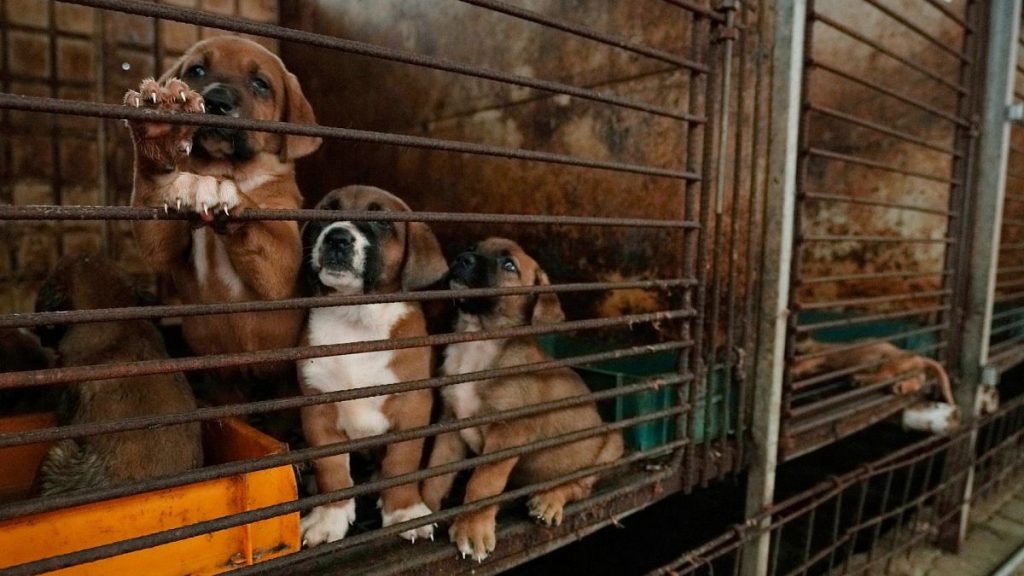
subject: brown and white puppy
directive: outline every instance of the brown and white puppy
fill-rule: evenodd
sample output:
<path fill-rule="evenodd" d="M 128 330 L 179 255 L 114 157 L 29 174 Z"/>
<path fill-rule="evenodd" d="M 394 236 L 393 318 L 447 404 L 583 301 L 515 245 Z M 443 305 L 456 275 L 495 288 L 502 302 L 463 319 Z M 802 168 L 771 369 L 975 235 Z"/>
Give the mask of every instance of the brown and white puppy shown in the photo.
<path fill-rule="evenodd" d="M 519 485 L 548 481 L 591 466 L 617 460 L 623 453 L 623 439 L 618 431 L 480 466 L 473 471 L 466 489 L 466 503 L 502 494 L 508 482 Z M 593 403 L 572 407 L 438 436 L 429 462 L 431 467 L 465 459 L 468 449 L 477 454 L 486 454 L 601 425 L 601 419 Z M 462 419 L 590 393 L 575 371 L 566 368 L 455 385 L 444 389 L 445 419 Z M 510 239 L 491 238 L 455 258 L 449 272 L 450 284 L 453 289 L 550 285 L 547 275 L 534 260 Z M 460 300 L 456 331 L 462 333 L 530 324 L 555 323 L 565 318 L 555 293 L 524 295 Z M 549 359 L 532 337 L 455 343 L 446 349 L 442 372 L 449 375 L 534 363 Z M 458 515 L 448 534 L 463 555 L 482 561 L 495 548 L 497 505 Z M 597 478 L 593 475 L 534 495 L 527 503 L 532 516 L 548 525 L 561 523 L 564 504 L 587 497 Z M 425 502 L 436 512 L 452 487 L 454 473 L 425 480 L 423 491 Z"/>
<path fill-rule="evenodd" d="M 246 209 L 299 209 L 303 201 L 294 176 L 294 160 L 315 152 L 321 139 L 236 130 L 133 121 L 129 123 L 135 146 L 135 170 L 132 206 L 165 208 L 199 213 L 198 227 L 184 221 L 135 221 L 134 232 L 144 257 L 155 272 L 169 275 L 185 303 L 281 299 L 296 296 L 301 262 L 301 242 L 297 223 L 289 221 L 234 222 L 228 225 L 218 214 L 236 214 Z M 125 96 L 125 105 L 166 111 L 201 112 L 239 118 L 313 124 L 316 120 L 295 76 L 287 71 L 279 58 L 253 41 L 224 35 L 197 43 L 158 80 L 147 80 Z M 186 341 L 195 353 L 210 354 L 292 347 L 299 338 L 303 313 L 295 309 L 268 313 L 186 317 L 182 325 Z M 249 379 L 277 378 L 282 370 L 291 373 L 290 366 L 253 366 L 243 371 Z"/>
<path fill-rule="evenodd" d="M 161 475 L 185 471 L 202 465 L 201 431 L 198 422 L 171 426 L 101 435 L 59 442 L 49 452 L 41 467 L 42 493 L 49 494 L 127 483 Z M 82 382 L 68 387 L 59 417 L 64 424 L 111 422 L 133 417 L 183 412 L 197 408 L 190 388 L 181 372 Z M 137 305 L 135 294 L 127 276 L 109 260 L 98 256 L 71 256 L 61 259 L 37 296 L 37 310 L 44 311 L 97 309 Z M 59 367 L 119 363 L 168 358 L 163 341 L 154 324 L 144 319 L 68 325 L 58 337 Z"/>
<path fill-rule="evenodd" d="M 309 222 L 302 231 L 310 280 L 321 293 L 348 294 L 387 293 L 420 288 L 438 281 L 448 269 L 436 239 L 425 223 L 377 221 L 342 221 L 338 222 Z M 428 389 L 303 408 L 302 415 L 303 429 L 307 440 L 313 447 L 429 425 L 433 395 Z M 299 379 L 303 392 L 309 395 L 428 378 L 431 374 L 431 348 L 427 347 L 310 359 L 298 363 Z M 423 336 L 428 333 L 419 303 L 394 303 L 320 308 L 310 311 L 304 339 L 312 346 Z M 355 519 L 355 501 L 344 500 L 315 508 L 301 520 L 305 544 L 311 546 L 342 539 Z M 403 201 L 383 190 L 366 186 L 352 186 L 330 192 L 319 204 L 317 208 L 353 211 L 410 211 Z M 382 491 L 380 502 L 384 527 L 430 514 L 415 482 Z M 381 465 L 383 478 L 414 472 L 420 467 L 424 441 L 420 439 L 388 445 Z M 353 486 L 347 453 L 315 461 L 317 484 L 321 492 L 335 491 Z M 403 532 L 403 538 L 433 537 L 432 524 Z"/>

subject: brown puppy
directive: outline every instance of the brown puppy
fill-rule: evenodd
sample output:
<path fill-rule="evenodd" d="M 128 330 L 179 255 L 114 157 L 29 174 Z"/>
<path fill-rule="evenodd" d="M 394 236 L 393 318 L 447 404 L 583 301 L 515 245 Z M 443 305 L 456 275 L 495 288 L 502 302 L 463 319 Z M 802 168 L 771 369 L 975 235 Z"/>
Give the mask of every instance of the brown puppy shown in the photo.
<path fill-rule="evenodd" d="M 310 222 L 302 229 L 310 281 L 319 292 L 343 294 L 387 293 L 415 289 L 434 283 L 446 273 L 447 266 L 434 235 L 423 222 Z M 303 408 L 303 428 L 308 443 L 318 446 L 428 425 L 432 406 L 432 393 L 428 389 Z M 299 363 L 299 380 L 305 394 L 315 394 L 429 378 L 431 349 L 427 347 L 310 359 Z M 320 345 L 426 336 L 425 320 L 419 304 L 400 302 L 312 309 L 305 336 L 310 345 Z M 313 546 L 343 538 L 355 517 L 355 503 L 351 499 L 316 507 L 301 520 L 305 545 Z M 352 186 L 329 193 L 317 208 L 352 211 L 410 211 L 405 203 L 381 189 L 364 186 Z M 416 482 L 382 491 L 380 503 L 384 527 L 430 514 L 430 510 L 424 505 Z M 382 464 L 382 477 L 387 478 L 416 471 L 421 463 L 424 440 L 419 439 L 388 445 Z M 316 460 L 317 483 L 322 493 L 352 487 L 348 453 Z M 403 532 L 403 538 L 432 537 L 432 524 Z"/>
<path fill-rule="evenodd" d="M 194 228 L 186 221 L 135 221 L 134 231 L 144 257 L 155 272 L 169 274 L 185 303 L 281 299 L 295 296 L 301 260 L 301 243 L 297 223 L 289 221 L 246 222 L 226 224 L 216 214 L 235 214 L 248 208 L 299 209 L 303 201 L 294 176 L 294 160 L 314 152 L 321 144 L 318 138 L 155 123 L 131 122 L 130 126 L 135 145 L 135 178 L 132 206 L 156 207 L 197 212 L 204 224 Z M 173 111 L 201 112 L 241 118 L 315 124 L 315 118 L 295 76 L 287 71 L 279 58 L 256 43 L 236 37 L 225 36 L 202 41 L 190 49 L 159 81 L 147 80 L 125 96 L 125 105 Z M 295 346 L 304 314 L 298 310 L 267 313 L 185 317 L 183 324 L 184 337 L 192 349 L 199 354 L 228 353 Z M 246 380 L 277 378 L 286 366 L 253 366 L 243 370 Z"/>
<path fill-rule="evenodd" d="M 951 405 L 956 405 L 946 369 L 937 361 L 907 351 L 887 342 L 866 343 L 860 347 L 856 341 L 836 344 L 824 343 L 809 338 L 797 343 L 798 354 L 807 358 L 799 359 L 790 370 L 793 379 L 798 380 L 833 371 L 860 369 L 852 378 L 857 384 L 866 386 L 895 379 L 891 389 L 895 395 L 908 395 L 917 393 L 925 384 L 924 372 L 931 371 L 937 378 L 944 400 Z M 905 378 L 896 379 L 906 374 Z"/>
<path fill-rule="evenodd" d="M 198 423 L 179 425 L 93 436 L 76 440 L 62 440 L 50 450 L 41 468 L 42 492 L 49 494 L 121 484 L 155 476 L 185 471 L 202 465 L 201 431 Z M 61 420 L 65 424 L 109 422 L 140 416 L 184 412 L 197 408 L 192 393 L 182 373 L 172 373 L 83 382 L 67 388 Z M 136 298 L 127 276 L 109 260 L 96 256 L 70 256 L 62 259 L 40 290 L 36 308 L 41 311 L 97 309 L 136 305 Z M 144 319 L 69 325 L 58 340 L 59 366 L 78 366 L 158 359 L 168 357 L 163 342 L 155 326 Z"/>
<path fill-rule="evenodd" d="M 624 443 L 618 431 L 480 466 L 472 474 L 466 490 L 466 503 L 501 494 L 509 481 L 521 485 L 546 481 L 598 464 L 611 462 L 621 457 Z M 602 421 L 593 403 L 441 435 L 437 437 L 430 461 L 431 467 L 465 459 L 468 449 L 477 454 L 485 454 L 600 425 Z M 590 393 L 578 375 L 570 369 L 554 369 L 549 371 L 455 385 L 444 389 L 445 419 L 467 418 Z M 549 285 L 547 274 L 513 241 L 492 237 L 454 259 L 449 274 L 452 289 Z M 470 332 L 529 324 L 556 323 L 565 318 L 555 293 L 460 300 L 456 332 Z M 441 371 L 447 375 L 540 362 L 549 359 L 531 336 L 501 340 L 486 340 L 449 345 Z M 481 562 L 494 549 L 497 505 L 457 516 L 449 535 L 464 557 L 468 555 Z M 597 478 L 593 475 L 532 496 L 528 504 L 531 515 L 548 525 L 560 525 L 564 504 L 587 497 Z M 428 505 L 436 512 L 453 485 L 454 473 L 425 480 L 423 494 Z"/>

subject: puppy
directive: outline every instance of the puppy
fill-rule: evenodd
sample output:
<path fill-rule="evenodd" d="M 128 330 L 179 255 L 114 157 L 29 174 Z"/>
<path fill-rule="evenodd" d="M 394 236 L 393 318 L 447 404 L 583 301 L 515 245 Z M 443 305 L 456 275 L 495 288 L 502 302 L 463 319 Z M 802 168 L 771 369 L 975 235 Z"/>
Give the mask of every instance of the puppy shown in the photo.
<path fill-rule="evenodd" d="M 309 222 L 302 231 L 310 280 L 321 293 L 353 294 L 387 293 L 415 289 L 435 283 L 448 269 L 436 239 L 425 224 L 416 222 Z M 308 443 L 319 446 L 428 425 L 432 407 L 431 390 L 415 391 L 303 408 L 302 425 Z M 310 359 L 298 363 L 299 382 L 304 393 L 309 395 L 426 378 L 430 376 L 431 348 L 427 347 Z M 389 303 L 313 309 L 304 336 L 309 345 L 320 345 L 426 336 L 425 319 L 418 303 Z M 315 508 L 302 521 L 303 539 L 309 547 L 343 538 L 355 519 L 355 502 L 350 499 Z M 354 211 L 410 211 L 404 202 L 381 189 L 363 186 L 352 186 L 328 193 L 317 208 Z M 383 490 L 380 502 L 384 527 L 430 514 L 430 510 L 424 505 L 416 483 Z M 382 476 L 386 478 L 416 471 L 421 466 L 423 439 L 388 445 L 382 464 Z M 321 492 L 335 491 L 353 486 L 347 453 L 315 461 L 317 482 Z M 403 532 L 403 538 L 432 537 L 432 524 Z"/>
<path fill-rule="evenodd" d="M 587 467 L 616 461 L 623 453 L 623 439 L 618 431 L 480 466 L 472 473 L 466 491 L 466 503 L 501 494 L 508 481 L 521 485 L 551 480 Z M 577 374 L 567 368 L 450 386 L 443 390 L 445 420 L 462 419 L 586 394 L 590 392 Z M 436 439 L 429 466 L 433 467 L 464 459 L 469 449 L 476 454 L 485 454 L 601 425 L 601 419 L 592 403 L 441 435 Z M 513 241 L 492 237 L 454 259 L 449 274 L 452 289 L 550 285 L 546 273 Z M 523 325 L 559 322 L 565 318 L 555 293 L 459 300 L 456 331 L 461 333 Z M 446 349 L 442 372 L 451 375 L 549 360 L 532 337 L 455 343 Z M 494 549 L 497 506 L 459 515 L 450 529 L 450 537 L 463 555 L 482 561 Z M 531 515 L 548 525 L 561 523 L 564 504 L 587 497 L 597 478 L 591 475 L 535 495 L 527 502 Z M 433 477 L 424 482 L 423 497 L 432 510 L 439 510 L 452 485 L 455 474 Z"/>
<path fill-rule="evenodd" d="M 303 204 L 294 173 L 294 160 L 315 152 L 321 139 L 256 132 L 132 121 L 129 125 L 134 142 L 135 168 L 132 207 L 157 207 L 198 213 L 192 225 L 185 221 L 137 221 L 132 225 L 143 256 L 155 272 L 169 275 L 185 303 L 282 299 L 296 296 L 301 262 L 301 242 L 297 223 L 289 221 L 237 222 L 228 225 L 220 215 L 236 214 L 249 208 L 294 210 Z M 138 91 L 128 91 L 124 100 L 127 106 L 182 112 L 202 112 L 239 118 L 315 124 L 314 115 L 295 76 L 287 71 L 279 58 L 253 41 L 225 35 L 197 43 L 159 80 L 145 80 Z M 191 349 L 200 355 L 292 347 L 300 336 L 303 311 L 289 310 L 266 313 L 186 317 L 183 322 L 184 336 Z M 279 380 L 284 370 L 289 378 L 295 372 L 287 365 L 256 366 L 240 369 L 244 380 Z"/>
<path fill-rule="evenodd" d="M 891 388 L 892 393 L 898 395 L 909 395 L 917 393 L 925 384 L 924 372 L 931 371 L 938 380 L 940 391 L 946 403 L 955 406 L 950 380 L 944 367 L 938 362 L 929 358 L 909 352 L 887 342 L 879 342 L 848 350 L 839 350 L 857 342 L 836 344 L 823 343 L 809 338 L 797 343 L 797 350 L 800 355 L 815 354 L 813 358 L 798 360 L 791 369 L 792 379 L 799 380 L 820 374 L 863 366 L 852 378 L 856 384 L 866 386 L 897 378 L 915 372 L 919 373 L 895 381 Z"/>
<path fill-rule="evenodd" d="M 180 472 L 201 466 L 203 461 L 200 424 L 191 423 L 171 426 L 101 435 L 59 442 L 50 450 L 41 467 L 41 483 L 43 495 L 122 484 L 156 476 Z M 197 408 L 191 390 L 181 372 L 83 382 L 67 387 L 58 416 L 63 424 L 111 422 L 131 417 L 186 412 Z M 37 296 L 37 311 L 94 309 L 134 306 L 136 299 L 128 278 L 115 264 L 100 256 L 69 256 L 61 259 Z M 69 325 L 58 335 L 59 366 L 77 366 L 118 363 L 167 358 L 164 344 L 155 326 L 144 319 Z"/>

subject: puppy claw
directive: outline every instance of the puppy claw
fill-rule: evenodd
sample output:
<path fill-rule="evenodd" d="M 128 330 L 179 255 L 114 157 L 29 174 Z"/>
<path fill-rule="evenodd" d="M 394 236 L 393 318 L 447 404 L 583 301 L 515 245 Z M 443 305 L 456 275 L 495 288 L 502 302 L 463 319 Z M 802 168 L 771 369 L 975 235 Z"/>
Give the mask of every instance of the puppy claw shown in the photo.
<path fill-rule="evenodd" d="M 163 209 L 165 214 L 169 214 L 169 206 L 165 201 L 163 204 Z"/>
<path fill-rule="evenodd" d="M 209 216 L 210 215 L 209 212 L 208 205 L 204 202 L 202 205 L 203 212 L 205 216 Z"/>
<path fill-rule="evenodd" d="M 199 106 L 201 113 L 205 113 L 205 106 L 204 102 L 199 102 Z"/>
<path fill-rule="evenodd" d="M 179 97 L 183 103 L 187 102 L 187 96 L 185 91 L 179 91 Z"/>
<path fill-rule="evenodd" d="M 180 198 L 176 199 L 176 210 L 179 211 L 181 210 L 181 206 L 182 202 Z"/>
<path fill-rule="evenodd" d="M 157 104 L 158 100 L 158 97 L 156 93 L 155 92 L 151 94 L 151 99 L 153 104 Z"/>
<path fill-rule="evenodd" d="M 222 204 L 222 210 L 224 215 L 226 216 L 230 216 L 229 210 L 227 205 L 226 204 Z"/>

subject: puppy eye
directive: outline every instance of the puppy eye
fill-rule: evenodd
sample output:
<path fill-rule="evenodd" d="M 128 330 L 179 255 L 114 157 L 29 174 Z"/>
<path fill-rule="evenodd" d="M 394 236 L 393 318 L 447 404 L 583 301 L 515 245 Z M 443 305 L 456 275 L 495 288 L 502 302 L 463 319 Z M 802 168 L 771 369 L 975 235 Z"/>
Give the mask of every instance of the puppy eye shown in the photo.
<path fill-rule="evenodd" d="M 204 66 L 199 64 L 188 67 L 185 73 L 185 77 L 192 78 L 203 78 L 206 74 L 206 70 Z"/>
<path fill-rule="evenodd" d="M 393 230 L 393 223 L 390 221 L 371 221 L 370 224 L 376 231 L 381 232 L 389 232 Z"/>
<path fill-rule="evenodd" d="M 271 88 L 269 83 L 263 78 L 258 76 L 253 76 L 250 81 L 251 86 L 256 92 L 261 93 L 265 93 L 269 92 Z"/>
<path fill-rule="evenodd" d="M 510 258 L 506 258 L 501 261 L 501 266 L 503 270 L 509 272 L 514 273 L 518 271 L 518 269 L 514 261 Z"/>

